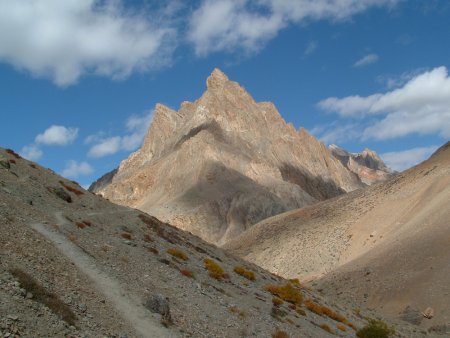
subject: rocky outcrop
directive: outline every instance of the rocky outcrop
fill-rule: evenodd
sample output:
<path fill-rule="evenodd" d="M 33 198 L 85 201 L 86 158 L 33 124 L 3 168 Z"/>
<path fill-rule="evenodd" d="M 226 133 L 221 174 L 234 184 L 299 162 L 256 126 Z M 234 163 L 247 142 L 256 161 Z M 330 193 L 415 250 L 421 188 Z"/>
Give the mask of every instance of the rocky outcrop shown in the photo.
<path fill-rule="evenodd" d="M 324 144 L 320 142 L 303 129 L 298 130 L 285 122 L 273 104 L 267 102 L 257 103 L 238 83 L 230 81 L 224 73 L 216 68 L 207 80 L 207 91 L 196 102 L 183 102 L 178 111 L 159 104 L 155 108 L 153 121 L 141 148 L 121 163 L 116 173 L 93 185 L 91 190 L 102 194 L 112 201 L 144 210 L 166 221 L 216 244 L 223 244 L 260 220 L 294 208 L 300 207 L 356 189 L 363 185 L 354 174 L 344 167 L 339 160 L 332 156 Z"/>
<path fill-rule="evenodd" d="M 371 185 L 378 182 L 387 180 L 388 179 L 395 175 L 395 171 L 387 167 L 383 161 L 376 152 L 366 148 L 362 153 L 351 153 L 333 144 L 329 146 L 330 152 L 348 169 L 352 172 L 355 173 L 364 184 Z"/>

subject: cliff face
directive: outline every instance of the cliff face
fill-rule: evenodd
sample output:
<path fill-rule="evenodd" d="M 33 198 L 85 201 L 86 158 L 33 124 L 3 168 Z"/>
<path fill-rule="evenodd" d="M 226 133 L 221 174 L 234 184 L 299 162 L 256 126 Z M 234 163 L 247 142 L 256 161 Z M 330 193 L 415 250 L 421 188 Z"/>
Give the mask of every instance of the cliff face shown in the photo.
<path fill-rule="evenodd" d="M 362 153 L 350 153 L 343 149 L 333 144 L 328 147 L 333 156 L 337 158 L 344 166 L 359 177 L 362 182 L 368 185 L 371 185 L 378 182 L 387 180 L 395 175 L 395 173 L 392 169 L 388 168 L 376 152 L 366 148 Z"/>
<path fill-rule="evenodd" d="M 292 125 L 285 122 L 273 104 L 266 102 L 258 103 L 238 84 L 229 80 L 225 74 L 216 68 L 207 80 L 207 91 L 196 102 L 183 102 L 178 112 L 162 105 L 156 106 L 152 123 L 141 148 L 121 163 L 110 182 L 103 180 L 103 184 L 91 187 L 93 191 L 100 193 L 114 202 L 141 209 L 216 244 L 223 244 L 260 220 L 291 209 L 297 208 L 359 188 L 363 185 L 358 178 L 330 153 L 326 147 L 303 129 L 297 131 Z"/>

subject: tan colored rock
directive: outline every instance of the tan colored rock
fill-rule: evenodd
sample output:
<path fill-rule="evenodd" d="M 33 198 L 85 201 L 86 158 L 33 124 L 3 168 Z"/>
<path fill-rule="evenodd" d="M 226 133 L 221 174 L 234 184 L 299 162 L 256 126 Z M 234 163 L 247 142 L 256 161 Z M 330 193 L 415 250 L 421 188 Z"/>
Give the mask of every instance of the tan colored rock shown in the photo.
<path fill-rule="evenodd" d="M 90 189 L 117 203 L 141 209 L 213 243 L 222 244 L 261 220 L 288 210 L 308 205 L 362 187 L 357 177 L 332 156 L 326 147 L 303 129 L 296 131 L 292 125 L 285 122 L 273 104 L 268 102 L 257 103 L 238 83 L 230 81 L 224 73 L 216 68 L 207 80 L 207 90 L 196 102 L 183 102 L 180 109 L 176 111 L 160 104 L 156 105 L 154 118 L 141 148 L 121 163 L 117 172 L 109 179 L 98 182 Z"/>
<path fill-rule="evenodd" d="M 395 171 L 387 167 L 382 159 L 381 159 L 376 152 L 367 148 L 361 153 L 350 153 L 343 149 L 333 144 L 329 146 L 330 152 L 347 168 L 352 172 L 355 173 L 364 184 L 371 185 L 375 183 L 387 180 L 395 175 Z"/>

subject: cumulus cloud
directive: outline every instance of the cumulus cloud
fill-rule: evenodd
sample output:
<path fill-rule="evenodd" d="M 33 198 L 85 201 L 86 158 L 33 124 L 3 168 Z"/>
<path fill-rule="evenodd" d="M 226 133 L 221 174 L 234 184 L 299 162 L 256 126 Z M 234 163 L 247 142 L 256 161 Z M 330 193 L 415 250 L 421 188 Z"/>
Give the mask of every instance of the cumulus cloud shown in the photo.
<path fill-rule="evenodd" d="M 127 134 L 123 136 L 117 136 L 105 137 L 103 131 L 96 135 L 91 135 L 86 138 L 85 142 L 92 145 L 87 155 L 90 157 L 98 158 L 114 154 L 120 151 L 132 151 L 137 149 L 142 143 L 152 119 L 153 112 L 148 112 L 143 115 L 133 115 L 128 118 L 125 125 L 127 132 Z"/>
<path fill-rule="evenodd" d="M 348 123 L 341 124 L 337 122 L 335 122 L 325 125 L 315 126 L 310 132 L 320 140 L 326 144 L 341 143 L 356 139 L 361 136 L 361 130 L 357 124 L 353 123 Z"/>
<path fill-rule="evenodd" d="M 328 112 L 334 112 L 345 118 L 353 118 L 360 119 L 368 116 L 373 119 L 371 125 L 364 128 L 361 134 L 363 139 L 369 139 L 384 140 L 407 136 L 411 134 L 428 135 L 437 134 L 444 138 L 450 138 L 450 79 L 446 67 L 440 67 L 424 72 L 414 77 L 401 87 L 385 93 L 378 93 L 364 97 L 360 96 L 352 96 L 341 98 L 332 97 L 319 102 L 319 107 Z"/>
<path fill-rule="evenodd" d="M 43 157 L 43 151 L 37 146 L 33 144 L 30 145 L 26 146 L 25 146 L 21 149 L 20 154 L 23 157 L 31 161 L 36 161 Z"/>
<path fill-rule="evenodd" d="M 69 178 L 76 178 L 80 176 L 84 176 L 92 174 L 94 170 L 90 164 L 86 162 L 82 162 L 78 163 L 77 161 L 71 160 L 66 163 L 66 164 L 65 168 L 61 174 L 63 176 Z"/>
<path fill-rule="evenodd" d="M 356 14 L 364 11 L 371 7 L 380 6 L 394 6 L 400 0 L 336 0 L 332 1 L 326 0 L 299 0 L 295 1 L 287 0 L 203 0 L 200 5 L 191 15 L 188 26 L 188 39 L 194 46 L 197 55 L 203 56 L 215 51 L 232 51 L 239 49 L 248 52 L 253 52 L 258 50 L 268 41 L 277 35 L 277 33 L 288 25 L 327 19 L 335 21 L 347 19 Z"/>
<path fill-rule="evenodd" d="M 0 61 L 11 64 L 17 68 L 29 71 L 35 76 L 51 78 L 58 85 L 67 85 L 75 83 L 82 75 L 88 73 L 117 78 L 127 77 L 132 71 L 145 71 L 165 63 L 169 60 L 176 34 L 174 30 L 165 26 L 161 20 L 156 20 L 157 15 L 152 19 L 143 14 L 132 13 L 124 8 L 121 0 L 107 0 L 103 1 L 89 0 L 71 1 L 49 0 L 28 0 L 18 1 L 0 0 Z"/>
<path fill-rule="evenodd" d="M 375 63 L 379 60 L 379 56 L 376 54 L 373 53 L 366 55 L 360 59 L 355 62 L 353 66 L 356 67 L 361 67 L 369 65 Z"/>
<path fill-rule="evenodd" d="M 53 145 L 64 146 L 72 143 L 76 138 L 78 134 L 78 128 L 69 128 L 62 126 L 57 125 L 53 125 L 45 130 L 42 134 L 38 134 L 35 139 L 36 144 Z"/>
<path fill-rule="evenodd" d="M 398 171 L 402 171 L 411 167 L 425 160 L 434 152 L 438 149 L 438 146 L 430 146 L 428 147 L 420 147 L 406 150 L 402 151 L 384 153 L 380 155 L 386 164 L 391 168 Z"/>

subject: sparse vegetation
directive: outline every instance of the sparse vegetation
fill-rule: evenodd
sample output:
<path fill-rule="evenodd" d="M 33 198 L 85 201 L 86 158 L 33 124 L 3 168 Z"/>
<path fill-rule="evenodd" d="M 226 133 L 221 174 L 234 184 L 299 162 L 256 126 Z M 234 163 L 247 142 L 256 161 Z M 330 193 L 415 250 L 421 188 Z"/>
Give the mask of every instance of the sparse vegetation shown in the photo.
<path fill-rule="evenodd" d="M 91 222 L 87 220 L 83 220 L 82 223 L 83 223 L 87 226 L 91 227 L 92 226 L 92 222 Z"/>
<path fill-rule="evenodd" d="M 43 304 L 49 308 L 53 312 L 70 325 L 75 325 L 76 316 L 68 306 L 63 302 L 59 299 L 57 295 L 48 291 L 34 279 L 31 275 L 19 269 L 11 269 L 10 272 L 19 282 L 22 288 L 33 294 L 33 299 Z"/>
<path fill-rule="evenodd" d="M 179 249 L 175 248 L 169 248 L 167 251 L 167 253 L 177 258 L 181 259 L 185 261 L 188 260 L 188 257 L 186 253 Z"/>
<path fill-rule="evenodd" d="M 60 180 L 59 182 L 64 188 L 70 192 L 74 193 L 75 195 L 79 196 L 84 194 L 85 193 L 77 189 L 66 184 L 64 181 Z"/>
<path fill-rule="evenodd" d="M 272 338 L 289 338 L 289 335 L 284 331 L 278 330 L 272 334 Z"/>
<path fill-rule="evenodd" d="M 277 307 L 278 307 L 283 304 L 283 300 L 277 297 L 273 297 L 272 300 L 272 304 Z"/>
<path fill-rule="evenodd" d="M 33 163 L 31 163 L 30 166 L 31 168 L 36 169 L 37 169 L 37 166 Z"/>
<path fill-rule="evenodd" d="M 195 276 L 193 272 L 189 270 L 183 269 L 181 269 L 180 272 L 182 275 L 186 277 L 195 279 Z"/>
<path fill-rule="evenodd" d="M 21 156 L 14 151 L 15 150 L 10 149 L 6 149 L 6 152 L 11 155 L 17 158 L 17 159 L 21 159 Z"/>
<path fill-rule="evenodd" d="M 301 308 L 296 308 L 296 312 L 300 315 L 302 316 L 306 316 L 306 312 Z"/>
<path fill-rule="evenodd" d="M 80 229 L 84 229 L 86 226 L 86 224 L 82 222 L 76 222 L 76 226 Z"/>
<path fill-rule="evenodd" d="M 121 234 L 121 237 L 127 240 L 131 240 L 133 239 L 131 234 L 126 232 L 125 232 Z"/>
<path fill-rule="evenodd" d="M 320 329 L 321 328 L 326 331 L 330 333 L 332 333 L 332 332 L 331 328 L 326 324 L 324 323 L 320 325 Z"/>
<path fill-rule="evenodd" d="M 380 320 L 370 319 L 369 320 L 368 324 L 359 330 L 358 330 L 356 334 L 358 338 L 387 338 L 392 336 L 395 334 L 395 330 L 391 327 L 390 327 L 384 322 Z"/>
<path fill-rule="evenodd" d="M 241 266 L 236 266 L 233 271 L 238 274 L 244 277 L 249 280 L 253 281 L 256 279 L 255 276 L 254 272 L 248 270 Z"/>
<path fill-rule="evenodd" d="M 77 240 L 77 236 L 73 234 L 69 234 L 67 237 L 69 241 L 70 240 L 71 242 L 75 242 Z"/>
<path fill-rule="evenodd" d="M 321 316 L 324 315 L 334 320 L 342 323 L 348 325 L 349 323 L 346 317 L 342 315 L 323 305 L 318 304 L 313 301 L 309 299 L 305 301 L 305 305 L 307 309 Z"/>
<path fill-rule="evenodd" d="M 301 304 L 303 300 L 303 296 L 301 292 L 295 287 L 292 284 L 288 283 L 287 284 L 279 286 L 280 285 L 268 285 L 264 288 L 273 295 L 278 297 L 287 302 L 295 304 Z"/>
<path fill-rule="evenodd" d="M 346 326 L 342 324 L 337 324 L 337 329 L 339 329 L 341 331 L 345 332 L 346 330 Z"/>
<path fill-rule="evenodd" d="M 10 158 L 9 163 L 14 164 L 16 164 L 16 160 L 12 159 L 11 160 Z"/>
<path fill-rule="evenodd" d="M 220 280 L 229 278 L 228 274 L 225 273 L 225 272 L 220 265 L 213 260 L 208 258 L 207 257 L 204 261 L 205 267 L 208 272 L 209 272 L 209 276 L 215 279 Z"/>
<path fill-rule="evenodd" d="M 145 242 L 153 242 L 153 240 L 149 234 L 144 234 L 143 239 Z"/>
<path fill-rule="evenodd" d="M 156 248 L 150 247 L 148 247 L 147 250 L 152 253 L 156 255 L 160 253 L 159 252 Z"/>
<path fill-rule="evenodd" d="M 238 315 L 239 317 L 244 318 L 246 317 L 246 312 L 242 310 L 241 310 L 237 307 L 235 306 L 233 306 L 229 308 L 229 310 L 230 312 Z"/>

